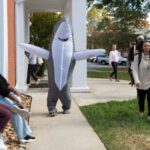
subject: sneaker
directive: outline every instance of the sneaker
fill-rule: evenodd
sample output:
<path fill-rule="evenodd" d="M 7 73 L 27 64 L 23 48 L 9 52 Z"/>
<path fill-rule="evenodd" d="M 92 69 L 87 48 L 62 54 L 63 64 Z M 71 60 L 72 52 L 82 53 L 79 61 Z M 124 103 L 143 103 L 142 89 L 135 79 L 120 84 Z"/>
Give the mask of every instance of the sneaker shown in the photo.
<path fill-rule="evenodd" d="M 65 109 L 67 110 L 63 110 L 63 114 L 70 114 L 70 113 L 69 109 Z"/>
<path fill-rule="evenodd" d="M 150 116 L 148 116 L 148 121 L 150 121 Z"/>
<path fill-rule="evenodd" d="M 117 79 L 114 81 L 119 82 L 121 81 Z"/>
<path fill-rule="evenodd" d="M 50 118 L 51 117 L 53 117 L 57 115 L 57 110 L 56 109 L 49 111 Z"/>
<path fill-rule="evenodd" d="M 12 112 L 18 113 L 20 116 L 24 117 L 27 121 L 28 117 L 30 117 L 31 113 L 27 110 L 23 108 L 23 109 L 19 107 L 16 105 L 15 105 L 11 108 Z"/>
<path fill-rule="evenodd" d="M 28 143 L 33 142 L 37 139 L 36 138 L 29 135 L 28 134 L 25 138 L 20 140 L 21 143 Z"/>
<path fill-rule="evenodd" d="M 39 84 L 40 80 L 41 79 L 36 79 L 38 80 L 34 83 L 37 85 Z"/>
<path fill-rule="evenodd" d="M 109 80 L 112 81 L 112 77 L 109 77 Z"/>
<path fill-rule="evenodd" d="M 0 150 L 7 150 L 7 147 L 4 143 L 2 135 L 0 133 Z"/>

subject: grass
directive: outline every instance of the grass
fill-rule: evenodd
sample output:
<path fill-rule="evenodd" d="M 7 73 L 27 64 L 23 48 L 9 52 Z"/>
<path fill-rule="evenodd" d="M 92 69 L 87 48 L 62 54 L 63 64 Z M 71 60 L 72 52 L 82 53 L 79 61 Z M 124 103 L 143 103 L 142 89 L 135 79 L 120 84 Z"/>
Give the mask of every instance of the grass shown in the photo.
<path fill-rule="evenodd" d="M 108 78 L 110 74 L 112 71 L 112 69 L 110 68 L 104 68 L 94 71 L 88 71 L 87 75 L 88 75 L 89 78 Z M 128 72 L 126 68 L 119 68 L 118 71 L 118 78 L 122 80 L 130 80 L 130 78 Z"/>
<path fill-rule="evenodd" d="M 138 105 L 136 100 L 130 100 L 132 101 L 117 102 L 111 101 L 113 102 L 104 103 L 100 103 L 93 105 L 88 106 L 84 106 L 80 108 L 83 113 L 100 138 L 104 144 L 107 150 L 150 150 L 150 122 L 147 121 L 147 117 L 146 112 L 143 117 L 141 117 L 138 111 Z"/>

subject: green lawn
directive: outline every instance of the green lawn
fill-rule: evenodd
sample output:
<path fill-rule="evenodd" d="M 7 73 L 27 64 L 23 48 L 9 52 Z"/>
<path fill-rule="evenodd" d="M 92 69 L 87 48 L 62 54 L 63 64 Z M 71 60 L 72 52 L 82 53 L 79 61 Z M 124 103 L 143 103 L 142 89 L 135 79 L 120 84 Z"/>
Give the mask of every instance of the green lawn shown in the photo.
<path fill-rule="evenodd" d="M 130 101 L 121 102 L 117 102 L 99 103 L 94 105 L 86 106 L 81 107 L 81 110 L 102 141 L 104 144 L 107 150 L 150 150 L 150 122 L 147 121 L 147 117 L 146 112 L 143 117 L 141 117 L 138 111 L 138 105 L 136 100 L 132 100 Z"/>
<path fill-rule="evenodd" d="M 89 78 L 108 78 L 110 74 L 112 71 L 112 69 L 110 68 L 104 68 L 94 71 L 89 71 L 87 74 Z M 129 74 L 128 73 L 127 68 L 119 68 L 118 71 L 118 78 L 124 80 L 130 80 Z"/>

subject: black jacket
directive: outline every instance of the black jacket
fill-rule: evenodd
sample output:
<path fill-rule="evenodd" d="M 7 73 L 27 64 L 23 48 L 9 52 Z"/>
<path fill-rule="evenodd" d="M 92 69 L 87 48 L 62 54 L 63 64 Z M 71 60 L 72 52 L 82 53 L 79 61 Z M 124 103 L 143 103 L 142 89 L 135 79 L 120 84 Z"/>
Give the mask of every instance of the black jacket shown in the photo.
<path fill-rule="evenodd" d="M 5 78 L 0 74 L 0 95 L 4 96 L 5 97 L 9 94 L 10 90 L 9 87 L 8 89 L 9 84 Z"/>

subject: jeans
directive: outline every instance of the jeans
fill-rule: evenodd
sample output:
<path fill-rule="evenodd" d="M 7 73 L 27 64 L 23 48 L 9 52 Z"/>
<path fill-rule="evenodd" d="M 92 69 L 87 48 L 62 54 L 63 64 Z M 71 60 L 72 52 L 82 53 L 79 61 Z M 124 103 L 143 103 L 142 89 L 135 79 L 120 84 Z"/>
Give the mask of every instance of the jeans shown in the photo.
<path fill-rule="evenodd" d="M 32 131 L 31 130 L 26 120 L 19 115 L 19 114 L 12 112 L 12 114 L 11 121 L 15 131 L 19 140 L 24 138 L 28 135 L 30 135 Z M 12 108 L 15 104 L 15 102 L 11 101 L 11 100 L 0 95 L 0 104 L 4 105 L 10 108 Z"/>

